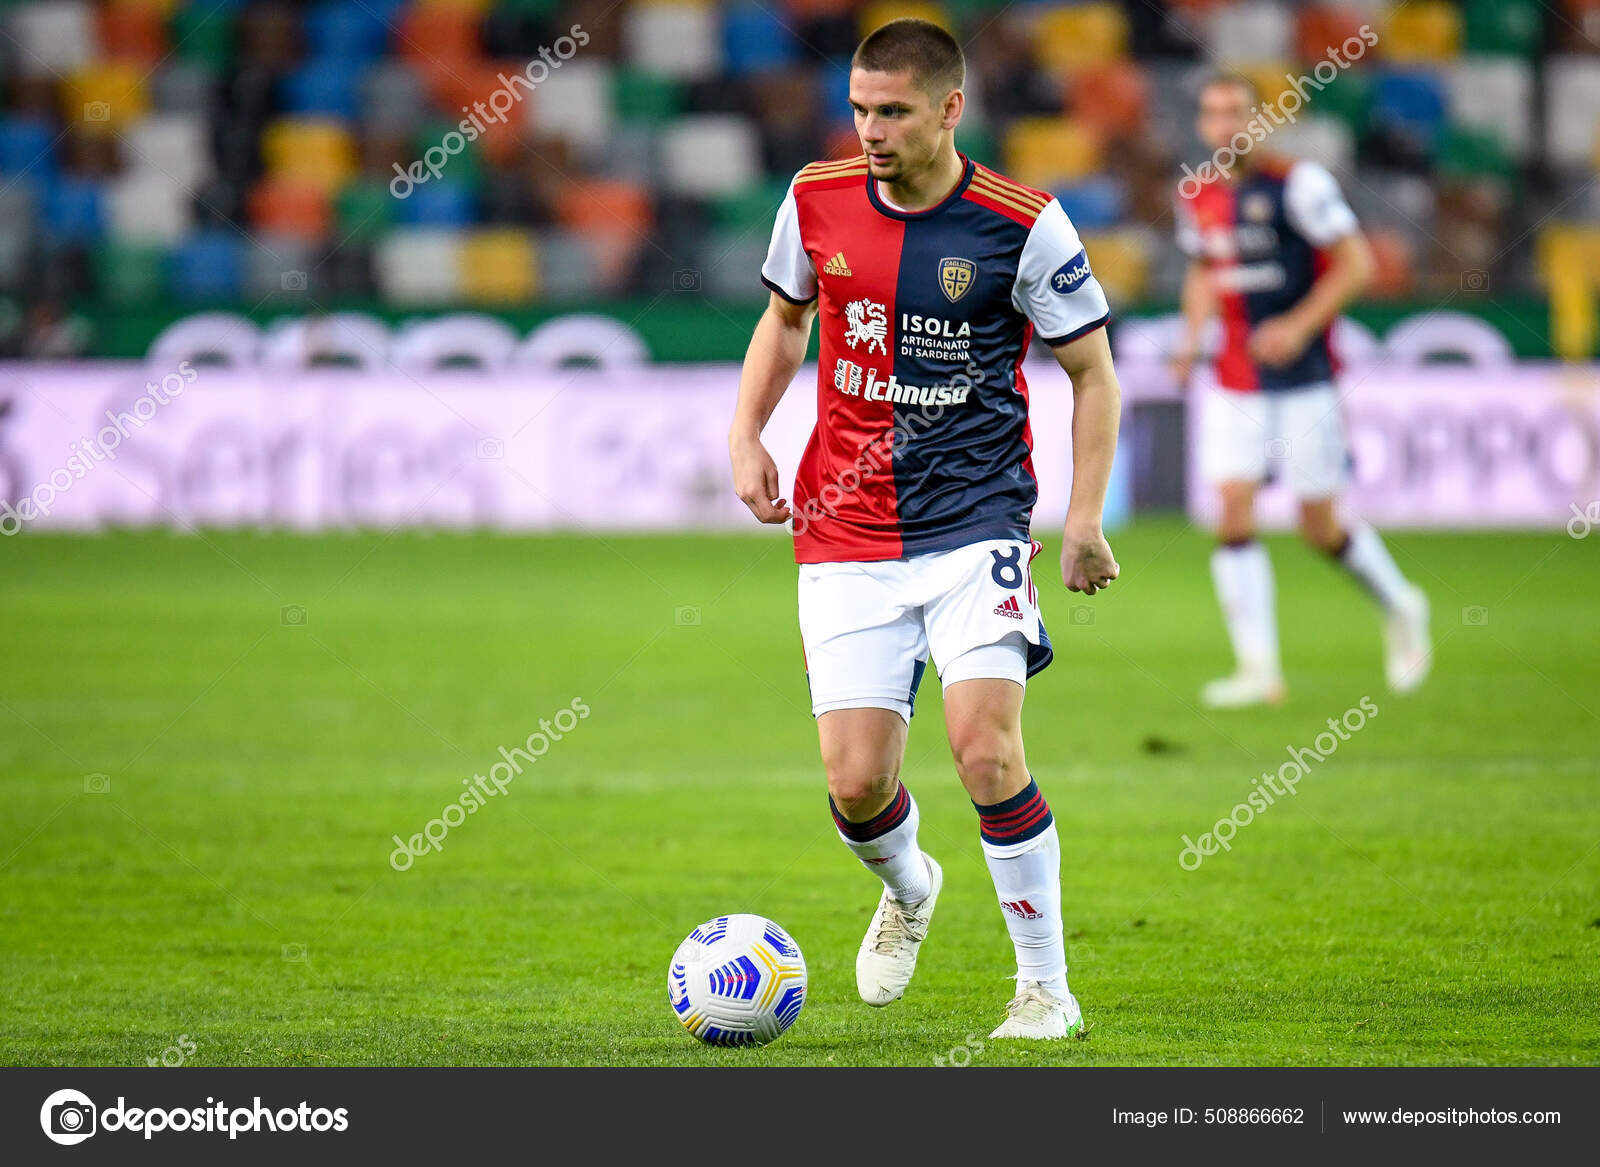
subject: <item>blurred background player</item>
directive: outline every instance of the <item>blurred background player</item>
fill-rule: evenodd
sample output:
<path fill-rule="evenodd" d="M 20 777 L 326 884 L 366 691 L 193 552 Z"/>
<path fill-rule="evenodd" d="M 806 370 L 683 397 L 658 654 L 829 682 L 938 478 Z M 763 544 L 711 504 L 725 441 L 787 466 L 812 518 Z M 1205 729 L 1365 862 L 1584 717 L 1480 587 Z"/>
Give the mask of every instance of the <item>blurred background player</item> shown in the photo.
<path fill-rule="evenodd" d="M 745 360 L 730 446 L 736 492 L 764 523 L 794 522 L 801 633 L 833 814 L 840 838 L 885 887 L 857 958 L 858 992 L 869 1005 L 885 1006 L 905 993 L 942 884 L 942 869 L 918 847 L 918 806 L 899 778 L 917 686 L 930 655 L 939 673 L 954 764 L 979 816 L 982 846 L 1016 952 L 1016 993 L 992 1038 L 1062 1038 L 1081 1031 L 1083 1017 L 1068 987 L 1062 928 L 1059 844 L 1051 810 L 1027 769 L 1020 725 L 1026 680 L 1052 659 L 1029 566 L 1039 550 L 1028 525 L 1038 495 L 1021 362 L 1035 328 L 1074 383 L 1073 478 L 1061 560 L 1065 585 L 1092 595 L 1119 575 L 1100 525 L 1119 425 L 1120 395 L 1104 327 L 1110 314 L 1078 236 L 1056 198 L 1000 176 L 957 152 L 953 136 L 964 109 L 965 59 L 951 34 L 928 22 L 908 18 L 884 25 L 861 42 L 852 62 L 848 90 L 863 155 L 806 166 L 797 174 L 779 211 L 762 277 L 773 293 Z M 804 360 L 813 319 L 821 317 L 817 422 L 798 469 L 791 508 L 759 434 Z"/>
<path fill-rule="evenodd" d="M 1339 496 L 1349 482 L 1350 456 L 1335 377 L 1337 366 L 1330 339 L 1333 321 L 1369 285 L 1374 265 L 1370 249 L 1333 175 L 1314 161 L 1277 159 L 1258 147 L 1236 152 L 1238 139 L 1254 146 L 1274 125 L 1248 79 L 1224 74 L 1210 79 L 1200 90 L 1197 129 L 1214 160 L 1179 184 L 1176 214 L 1179 247 L 1191 258 L 1182 291 L 1184 338 L 1175 361 L 1180 382 L 1188 380 L 1212 316 L 1221 316 L 1222 338 L 1215 364 L 1215 380 L 1201 403 L 1200 453 L 1202 474 L 1220 492 L 1219 546 L 1212 552 L 1212 576 L 1236 658 L 1236 672 L 1202 687 L 1202 702 L 1216 708 L 1280 702 L 1286 695 L 1279 653 L 1274 580 L 1268 553 L 1255 536 L 1256 492 L 1276 463 L 1298 500 L 1300 533 L 1309 545 L 1326 553 L 1368 591 L 1383 611 L 1386 677 L 1392 692 L 1407 693 L 1421 685 L 1431 666 L 1428 602 L 1421 590 L 1406 580 L 1372 526 L 1338 515 Z"/>

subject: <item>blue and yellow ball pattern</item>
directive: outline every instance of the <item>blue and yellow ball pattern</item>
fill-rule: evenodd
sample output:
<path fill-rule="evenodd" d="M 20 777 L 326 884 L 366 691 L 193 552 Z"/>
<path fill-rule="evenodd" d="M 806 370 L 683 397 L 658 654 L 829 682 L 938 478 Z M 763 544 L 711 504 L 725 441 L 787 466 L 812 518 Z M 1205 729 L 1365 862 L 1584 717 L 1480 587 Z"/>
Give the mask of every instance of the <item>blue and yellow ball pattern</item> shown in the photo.
<path fill-rule="evenodd" d="M 669 1001 L 676 1017 L 688 1032 L 706 1044 L 727 1046 L 760 1045 L 774 1041 L 794 1023 L 803 1008 L 807 985 L 806 965 L 798 945 L 777 923 L 751 913 L 717 917 L 695 928 L 674 953 L 668 976 Z"/>

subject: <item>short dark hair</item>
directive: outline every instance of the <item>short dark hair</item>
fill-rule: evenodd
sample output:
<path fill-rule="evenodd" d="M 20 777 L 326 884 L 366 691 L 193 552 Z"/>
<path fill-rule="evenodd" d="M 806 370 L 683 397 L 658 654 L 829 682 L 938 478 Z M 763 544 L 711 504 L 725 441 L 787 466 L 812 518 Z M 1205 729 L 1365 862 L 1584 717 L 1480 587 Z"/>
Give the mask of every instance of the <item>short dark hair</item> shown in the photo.
<path fill-rule="evenodd" d="M 857 48 L 851 62 L 852 69 L 889 73 L 910 72 L 913 82 L 936 99 L 964 86 L 966 71 L 964 57 L 960 46 L 950 33 L 936 24 L 917 18 L 899 18 L 881 26 L 866 37 Z"/>
<path fill-rule="evenodd" d="M 1196 93 L 1201 95 L 1207 90 L 1217 86 L 1232 86 L 1240 88 L 1246 93 L 1247 99 L 1253 107 L 1260 103 L 1260 90 L 1254 80 L 1242 73 L 1228 70 L 1218 70 L 1207 75 Z"/>

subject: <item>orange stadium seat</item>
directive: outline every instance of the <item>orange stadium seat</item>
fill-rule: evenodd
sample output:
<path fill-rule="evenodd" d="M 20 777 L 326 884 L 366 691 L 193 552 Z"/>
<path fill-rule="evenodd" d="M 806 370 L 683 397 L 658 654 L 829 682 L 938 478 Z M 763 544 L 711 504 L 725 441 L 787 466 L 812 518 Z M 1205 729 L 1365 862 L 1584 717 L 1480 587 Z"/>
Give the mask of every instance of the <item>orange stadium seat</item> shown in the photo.
<path fill-rule="evenodd" d="M 558 199 L 557 216 L 559 222 L 576 231 L 599 234 L 621 232 L 636 236 L 647 233 L 653 222 L 653 212 L 649 191 L 622 180 L 589 179 L 574 181 L 566 185 Z"/>
<path fill-rule="evenodd" d="M 116 0 L 99 11 L 99 30 L 101 54 L 107 59 L 135 61 L 152 67 L 166 56 L 169 48 L 166 15 L 159 7 L 133 0 Z"/>
<path fill-rule="evenodd" d="M 1088 67 L 1073 75 L 1068 84 L 1068 108 L 1074 118 L 1102 135 L 1133 134 L 1143 127 L 1147 115 L 1148 83 L 1144 71 L 1133 61 L 1114 61 Z"/>
<path fill-rule="evenodd" d="M 1360 39 L 1359 29 L 1370 23 L 1365 14 L 1356 9 L 1332 5 L 1315 5 L 1299 9 L 1295 37 L 1295 51 L 1301 62 L 1315 62 L 1327 59 L 1328 50 L 1342 45 L 1352 37 Z"/>
<path fill-rule="evenodd" d="M 451 61 L 476 58 L 482 53 L 479 16 L 469 8 L 440 5 L 416 4 L 410 8 L 401 22 L 395 42 L 401 55 L 420 64 L 432 61 Z"/>
<path fill-rule="evenodd" d="M 265 233 L 315 241 L 322 239 L 328 234 L 332 221 L 331 201 L 328 192 L 318 185 L 299 180 L 269 177 L 256 184 L 249 197 L 249 215 L 252 226 Z"/>

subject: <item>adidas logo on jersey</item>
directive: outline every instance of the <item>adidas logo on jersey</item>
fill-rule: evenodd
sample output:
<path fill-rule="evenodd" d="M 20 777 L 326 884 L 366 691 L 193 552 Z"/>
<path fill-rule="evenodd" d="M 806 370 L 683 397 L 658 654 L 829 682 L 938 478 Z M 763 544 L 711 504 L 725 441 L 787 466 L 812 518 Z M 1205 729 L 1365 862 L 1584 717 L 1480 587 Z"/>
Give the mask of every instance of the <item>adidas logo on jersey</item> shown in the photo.
<path fill-rule="evenodd" d="M 853 272 L 848 265 L 843 252 L 840 251 L 824 265 L 823 274 L 845 277 L 853 276 Z"/>
<path fill-rule="evenodd" d="M 993 610 L 995 614 L 1014 618 L 1019 620 L 1023 619 L 1023 613 L 1015 596 L 1010 596 Z"/>

